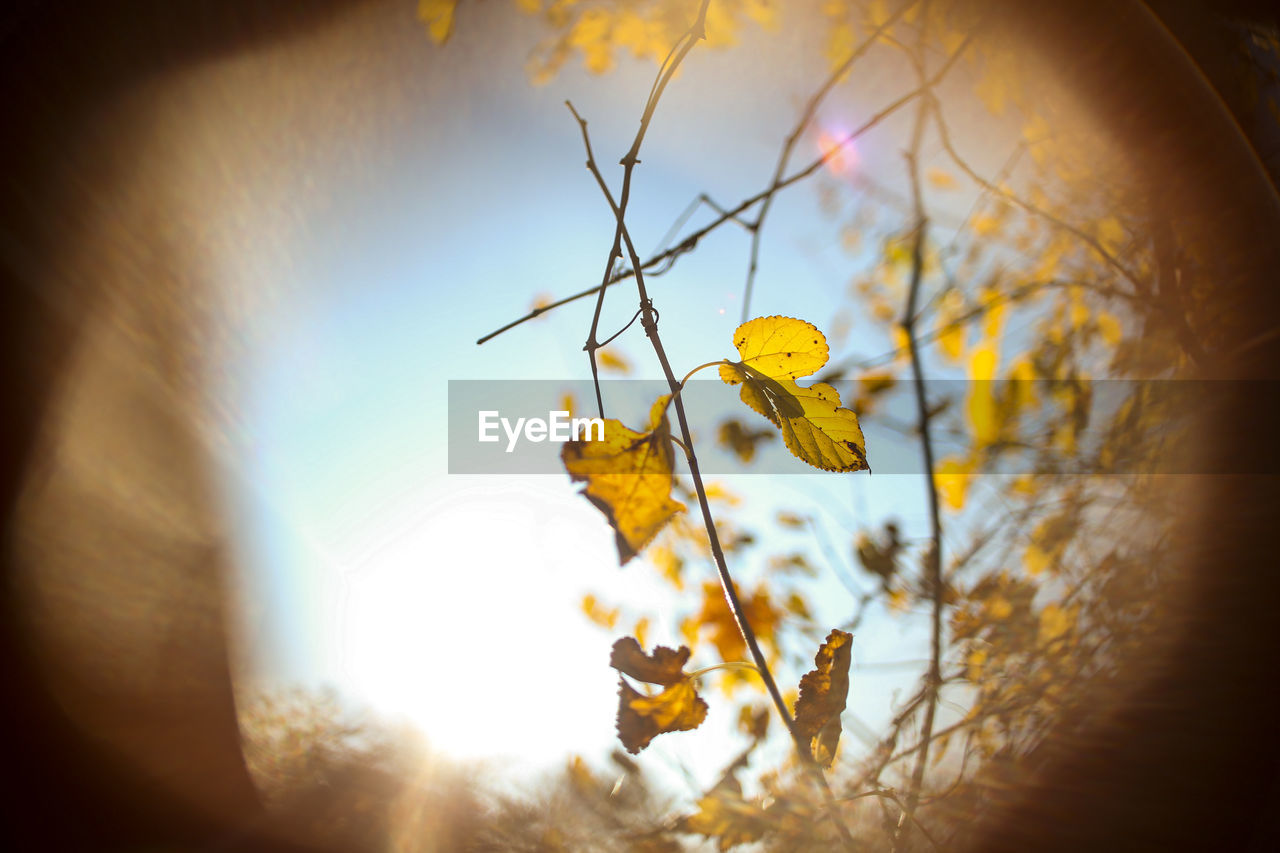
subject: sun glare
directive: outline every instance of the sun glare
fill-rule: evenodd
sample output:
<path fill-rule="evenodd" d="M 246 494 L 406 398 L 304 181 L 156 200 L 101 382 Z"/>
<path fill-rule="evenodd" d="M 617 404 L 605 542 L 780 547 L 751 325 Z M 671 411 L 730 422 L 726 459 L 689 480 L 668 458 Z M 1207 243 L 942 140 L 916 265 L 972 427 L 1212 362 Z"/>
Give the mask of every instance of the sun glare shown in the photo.
<path fill-rule="evenodd" d="M 857 168 L 859 160 L 858 153 L 853 142 L 848 142 L 849 131 L 839 128 L 823 128 L 819 132 L 817 139 L 817 148 L 820 155 L 827 158 L 825 165 L 830 172 L 836 175 L 849 175 Z"/>
<path fill-rule="evenodd" d="M 410 508 L 397 524 L 375 531 L 360 567 L 345 574 L 339 647 L 342 688 L 381 712 L 408 717 L 440 751 L 462 758 L 506 756 L 538 763 L 563 758 L 566 743 L 582 749 L 611 738 L 612 675 L 606 665 L 609 642 L 576 611 L 584 569 L 608 565 L 610 543 L 563 484 L 531 479 L 515 485 L 505 481 L 453 485 Z"/>

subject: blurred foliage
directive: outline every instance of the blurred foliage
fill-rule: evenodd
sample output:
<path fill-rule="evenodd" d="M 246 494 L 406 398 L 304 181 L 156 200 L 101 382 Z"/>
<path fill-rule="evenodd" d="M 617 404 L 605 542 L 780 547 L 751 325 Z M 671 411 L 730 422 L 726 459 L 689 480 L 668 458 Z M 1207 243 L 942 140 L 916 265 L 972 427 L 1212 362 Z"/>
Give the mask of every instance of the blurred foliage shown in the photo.
<path fill-rule="evenodd" d="M 706 30 L 710 47 L 733 46 L 746 26 L 787 27 L 788 15 L 819 14 L 833 80 L 813 82 L 814 96 L 847 97 L 854 61 L 914 69 L 897 94 L 917 88 L 922 144 L 907 166 L 919 205 L 850 166 L 828 131 L 798 126 L 824 154 L 808 181 L 841 234 L 848 261 L 847 303 L 833 307 L 831 340 L 885 341 L 882 352 L 842 351 L 804 321 L 759 317 L 734 335 L 741 361 L 720 368 L 724 381 L 743 384 L 743 401 L 780 428 L 789 451 L 816 466 L 853 471 L 876 459 L 874 445 L 847 458 L 828 457 L 791 422 L 813 423 L 810 407 L 841 404 L 794 382 L 822 370 L 815 388 L 850 379 L 849 416 L 921 441 L 921 425 L 895 419 L 893 402 L 911 394 L 912 343 L 920 345 L 928 415 L 943 451 L 930 476 L 944 515 L 942 539 L 911 537 L 892 519 L 874 519 L 866 529 L 842 529 L 783 505 L 767 538 L 725 489 L 714 494 L 718 529 L 742 583 L 738 593 L 770 663 L 801 672 L 808 650 L 826 633 L 816 666 L 791 693 L 798 724 L 830 771 L 835 806 L 824 805 L 797 763 L 762 769 L 749 762 L 768 729 L 760 720 L 761 683 L 743 666 L 715 672 L 750 743 L 689 809 L 665 813 L 626 758 L 623 790 L 644 791 L 644 810 L 599 796 L 608 786 L 579 764 L 569 773 L 583 799 L 594 799 L 629 849 L 680 849 L 679 840 L 702 836 L 721 850 L 753 842 L 775 850 L 823 849 L 837 842 L 827 809 L 837 809 L 855 835 L 879 848 L 892 837 L 901 850 L 960 838 L 984 807 L 984 791 L 1000 786 L 1065 712 L 1088 719 L 1088 697 L 1114 684 L 1120 663 L 1141 652 L 1167 596 L 1168 566 L 1180 545 L 1167 464 L 1196 457 L 1185 430 L 1187 405 L 1161 382 L 1190 376 L 1206 348 L 1230 348 L 1212 300 L 1216 249 L 1171 230 L 1128 178 L 1129 164 L 1074 115 L 1070 96 L 1026 55 L 979 26 L 967 3 L 826 0 L 784 9 L 778 3 L 712 2 Z M 670 589 L 675 618 L 590 594 L 582 605 L 589 618 L 609 630 L 633 626 L 637 655 L 653 625 L 677 625 L 684 641 L 674 682 L 641 677 L 664 692 L 622 696 L 620 714 L 657 713 L 668 690 L 684 690 L 655 733 L 695 727 L 706 714 L 683 668 L 691 656 L 708 664 L 743 662 L 746 647 L 718 584 L 688 581 L 711 561 L 705 531 L 674 510 L 632 535 L 625 506 L 604 497 L 579 459 L 565 461 L 617 530 L 622 561 L 638 555 Z M 623 53 L 660 64 L 689 25 L 696 4 L 674 0 L 529 0 L 516 4 L 550 33 L 529 61 L 532 80 L 545 83 L 573 56 L 596 74 L 611 70 Z M 845 695 L 859 675 L 847 639 L 870 609 L 921 626 L 935 607 L 943 615 L 938 678 L 897 699 L 889 726 L 870 750 L 835 754 Z M 1241 79 L 1253 83 L 1248 115 L 1280 122 L 1275 93 L 1280 42 L 1274 33 L 1238 28 Z M 976 168 L 958 117 L 977 114 L 1018 131 L 1002 166 Z M 714 439 L 749 469 L 775 433 L 732 419 L 720 423 Z M 832 573 L 850 590 L 849 619 L 835 631 L 814 623 L 819 576 Z M 448 38 L 455 4 L 422 0 L 420 14 L 436 42 Z M 663 456 L 661 500 L 696 497 Z M 921 741 L 921 719 L 935 702 L 952 710 Z M 625 453 L 649 446 L 662 425 L 656 420 L 645 435 L 629 432 Z M 927 749 L 931 759 L 919 791 L 911 779 L 914 760 Z M 947 68 L 969 91 L 927 83 Z M 964 191 L 977 199 L 961 215 L 948 200 Z M 913 316 L 905 316 L 915 281 L 922 297 Z M 760 541 L 794 545 L 758 555 Z"/>

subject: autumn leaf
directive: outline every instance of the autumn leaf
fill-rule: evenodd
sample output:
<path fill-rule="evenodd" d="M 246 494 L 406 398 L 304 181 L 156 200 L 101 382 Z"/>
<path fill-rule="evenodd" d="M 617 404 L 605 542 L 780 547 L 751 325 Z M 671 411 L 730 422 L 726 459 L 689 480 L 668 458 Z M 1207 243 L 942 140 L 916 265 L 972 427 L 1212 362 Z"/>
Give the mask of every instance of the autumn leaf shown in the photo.
<path fill-rule="evenodd" d="M 635 432 L 615 419 L 604 419 L 604 440 L 590 440 L 592 434 L 564 443 L 561 459 L 573 481 L 586 481 L 584 494 L 605 516 L 615 531 L 620 564 L 628 563 L 685 505 L 671 498 L 674 458 L 669 441 L 670 429 L 665 413 L 667 398 L 664 394 L 652 406 L 648 433 Z"/>
<path fill-rule="evenodd" d="M 720 584 L 707 580 L 702 587 L 702 605 L 700 611 L 682 626 L 688 637 L 695 638 L 706 628 L 710 633 L 710 639 L 723 661 L 741 660 L 747 655 L 747 648 L 733 613 L 729 608 Z M 765 585 L 761 583 L 749 595 L 738 589 L 739 597 L 747 622 L 752 626 L 759 641 L 769 647 L 776 647 L 774 636 L 777 627 L 782 620 L 782 614 L 773 602 Z M 735 682 L 731 675 L 724 680 L 726 686 Z"/>
<path fill-rule="evenodd" d="M 426 25 L 430 38 L 437 44 L 444 44 L 452 34 L 457 0 L 419 0 L 417 11 L 418 18 Z"/>
<path fill-rule="evenodd" d="M 620 354 L 607 349 L 598 350 L 597 356 L 600 368 L 604 370 L 612 371 L 623 374 L 629 374 L 632 368 L 630 363 L 625 357 Z"/>
<path fill-rule="evenodd" d="M 680 825 L 681 831 L 702 835 L 709 839 L 716 839 L 717 849 L 722 851 L 760 840 L 769 829 L 768 817 L 760 806 L 745 800 L 740 791 L 730 786 L 716 788 L 697 802 L 698 811 L 684 818 Z"/>
<path fill-rule="evenodd" d="M 687 662 L 691 653 L 688 647 L 683 646 L 677 651 L 662 646 L 656 647 L 651 655 L 645 655 L 638 641 L 632 637 L 624 637 L 615 642 L 611 653 L 610 666 L 637 680 L 664 686 L 671 686 L 684 679 L 683 667 Z"/>
<path fill-rule="evenodd" d="M 610 664 L 625 675 L 640 681 L 658 685 L 665 688 L 654 696 L 643 695 L 620 676 L 617 727 L 619 738 L 628 751 L 635 754 L 644 749 L 658 734 L 696 729 L 706 717 L 708 706 L 697 694 L 692 679 L 682 670 L 692 653 L 686 645 L 676 650 L 661 646 L 656 647 L 651 655 L 645 655 L 638 641 L 631 637 L 624 637 L 614 643 Z"/>
<path fill-rule="evenodd" d="M 755 431 L 734 417 L 719 424 L 717 432 L 717 442 L 722 446 L 730 450 L 745 464 L 753 461 L 758 443 L 771 441 L 776 435 L 767 429 Z"/>
<path fill-rule="evenodd" d="M 796 734 L 809 739 L 814 759 L 824 767 L 831 766 L 841 733 L 840 716 L 846 705 L 849 686 L 849 672 L 851 661 L 851 634 L 833 628 L 815 656 L 815 669 L 804 675 L 800 682 L 800 692 L 795 708 Z"/>
<path fill-rule="evenodd" d="M 810 323 L 793 318 L 773 316 L 754 319 L 738 327 L 733 338 L 741 360 L 720 365 L 720 378 L 729 385 L 743 385 L 740 399 L 780 429 L 786 446 L 791 453 L 814 467 L 831 471 L 854 471 L 868 469 L 864 438 L 855 412 L 841 407 L 839 393 L 830 385 L 820 382 L 807 387 L 796 384 L 795 379 L 813 374 L 828 361 L 828 346 L 822 333 Z"/>

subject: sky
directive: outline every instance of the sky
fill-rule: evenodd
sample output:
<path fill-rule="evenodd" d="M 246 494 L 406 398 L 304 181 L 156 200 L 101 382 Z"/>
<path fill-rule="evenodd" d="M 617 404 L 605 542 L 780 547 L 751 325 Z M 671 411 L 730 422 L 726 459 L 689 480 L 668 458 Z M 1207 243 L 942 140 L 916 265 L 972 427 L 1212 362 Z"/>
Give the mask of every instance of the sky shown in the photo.
<path fill-rule="evenodd" d="M 440 752 L 537 772 L 579 754 L 595 759 L 615 745 L 616 673 L 606 665 L 614 634 L 589 624 L 578 606 L 584 593 L 661 612 L 669 594 L 642 560 L 619 570 L 611 530 L 564 475 L 449 475 L 446 405 L 449 380 L 580 380 L 589 377 L 583 346 L 592 300 L 583 300 L 477 347 L 475 339 L 527 311 L 538 294 L 561 296 L 598 282 L 613 233 L 612 218 L 584 165 L 579 130 L 562 103 L 569 98 L 588 121 L 597 157 L 616 192 L 620 169 L 612 165 L 628 146 L 655 68 L 626 58 L 608 76 L 588 76 L 573 61 L 547 86 L 530 85 L 523 62 L 541 34 L 504 6 L 472 4 L 449 45 L 434 47 L 410 16 L 358 24 L 386 40 L 384 66 L 366 74 L 393 82 L 388 121 L 373 134 L 335 126 L 336 138 L 357 140 L 293 180 L 322 188 L 288 230 L 288 260 L 240 258 L 228 269 L 254 271 L 295 296 L 261 313 L 229 373 L 241 426 L 224 470 L 224 493 L 236 521 L 249 682 L 333 687 L 354 701 L 415 722 Z M 731 204 L 765 186 L 782 138 L 824 68 L 819 30 L 803 26 L 720 53 L 696 48 L 659 107 L 637 167 L 628 223 L 641 248 L 651 248 L 699 191 Z M 812 184 L 779 196 L 764 241 L 753 315 L 786 314 L 826 325 L 844 299 L 854 260 L 840 246 L 839 221 L 823 212 Z M 923 483 L 917 475 L 814 475 L 796 459 L 794 475 L 726 477 L 763 531 L 778 505 L 816 516 L 845 552 L 855 529 L 896 516 L 909 538 L 927 532 Z M 651 286 L 675 369 L 726 357 L 740 313 L 748 245 L 744 232 L 726 226 Z M 917 670 L 889 665 L 923 657 L 924 621 L 876 612 L 855 637 L 855 676 L 845 728 L 852 739 L 890 718 L 895 691 L 910 690 Z M 683 765 L 706 784 L 736 749 L 729 703 L 715 698 L 705 734 L 663 736 L 643 758 L 659 774 Z M 850 129 L 898 91 L 901 68 L 871 66 L 823 115 L 823 128 Z M 902 125 L 890 123 L 857 144 L 854 165 L 888 186 L 900 185 Z M 854 598 L 832 575 L 815 588 L 819 612 L 834 624 L 847 618 Z M 888 340 L 858 321 L 835 355 L 886 351 Z M 635 294 L 624 286 L 609 294 L 601 328 L 619 329 L 635 310 Z M 641 377 L 660 376 L 638 326 L 619 341 Z M 344 68 L 332 45 L 321 40 L 301 60 Z M 652 642 L 679 645 L 678 627 L 673 618 L 655 624 Z M 297 97 L 320 112 L 326 93 L 309 88 Z M 813 138 L 805 138 L 797 160 L 818 154 Z"/>

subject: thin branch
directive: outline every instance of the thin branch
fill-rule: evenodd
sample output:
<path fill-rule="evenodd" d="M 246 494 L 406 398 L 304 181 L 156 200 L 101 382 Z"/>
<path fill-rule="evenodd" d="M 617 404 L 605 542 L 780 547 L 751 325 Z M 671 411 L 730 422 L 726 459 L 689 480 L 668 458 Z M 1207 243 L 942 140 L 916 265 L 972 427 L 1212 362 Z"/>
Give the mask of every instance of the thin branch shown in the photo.
<path fill-rule="evenodd" d="M 600 417 L 604 418 L 604 409 L 599 381 L 596 351 L 602 346 L 596 337 L 607 287 L 614 274 L 614 264 L 622 255 L 622 237 L 626 212 L 630 196 L 631 182 L 640 149 L 662 94 L 685 57 L 696 43 L 705 37 L 705 21 L 710 0 L 702 0 L 696 20 L 672 49 L 661 68 L 647 100 L 636 135 L 629 150 L 620 162 L 624 170 L 621 190 L 616 204 L 609 194 L 602 175 L 596 166 L 588 137 L 586 123 L 568 103 L 569 108 L 579 123 L 588 157 L 587 167 L 592 172 L 614 211 L 616 219 L 615 234 L 599 288 L 588 338 L 584 346 L 589 358 L 595 394 Z"/>
<path fill-rule="evenodd" d="M 909 813 L 896 793 L 892 789 L 882 788 L 868 791 L 842 798 L 841 801 L 849 802 L 870 797 L 876 797 L 890 800 L 898 806 L 901 815 L 909 819 L 929 842 L 935 850 L 943 849 L 938 842 L 918 820 L 914 815 Z"/>
<path fill-rule="evenodd" d="M 981 177 L 955 149 L 939 102 L 930 90 L 925 96 L 934 113 L 941 143 L 953 162 L 972 180 L 985 190 L 998 196 L 1032 214 L 1039 217 L 1076 238 L 1093 250 L 1109 266 L 1132 285 L 1137 292 L 1142 293 L 1148 290 L 1147 284 L 1141 277 L 1112 254 L 1096 239 L 1082 230 L 1048 211 Z M 1187 324 L 1186 315 L 1175 312 L 1167 312 L 1174 324 L 1174 329 L 1193 363 L 1199 363 L 1202 357 L 1202 351 Z M 1150 307 L 1153 301 L 1148 300 L 1145 306 Z"/>
<path fill-rule="evenodd" d="M 664 273 L 678 257 L 694 249 L 702 239 L 728 221 L 737 221 L 741 215 L 768 196 L 808 178 L 845 148 L 910 102 L 924 94 L 929 87 L 921 86 L 897 98 L 813 161 L 778 184 L 741 201 L 738 205 L 721 213 L 710 223 L 687 236 L 678 244 L 659 253 L 633 268 L 616 273 L 600 285 L 588 288 L 535 309 L 478 339 L 476 344 L 481 345 L 506 332 L 545 313 L 580 299 L 599 293 L 603 289 L 634 277 L 637 269 L 650 272 L 661 267 Z M 973 37 L 967 36 L 938 71 L 930 79 L 930 86 L 940 82 L 964 53 Z"/>
<path fill-rule="evenodd" d="M 605 340 L 600 342 L 600 347 L 606 346 L 614 340 L 619 337 L 629 329 L 640 316 L 641 311 L 638 309 L 631 319 L 617 332 Z"/>
<path fill-rule="evenodd" d="M 799 119 L 785 140 L 779 155 L 767 194 L 762 201 L 759 213 L 750 228 L 751 240 L 748 269 L 744 291 L 741 321 L 746 322 L 749 318 L 750 307 L 758 264 L 761 233 L 768 214 L 790 160 L 794 147 L 816 115 L 818 107 L 835 86 L 888 29 L 920 0 L 909 0 L 898 9 L 861 43 L 855 47 L 844 61 L 840 63 L 808 101 Z"/>
<path fill-rule="evenodd" d="M 641 142 L 660 96 L 675 69 L 697 39 L 689 38 L 677 52 L 650 96 L 635 141 L 623 160 L 624 176 L 622 196 L 618 204 L 613 202 L 591 154 L 586 122 L 577 116 L 588 153 L 588 165 L 605 195 L 616 218 L 615 243 L 610 256 L 610 267 L 624 245 L 632 265 L 638 290 L 642 326 L 650 340 L 670 389 L 678 420 L 683 447 L 719 577 L 727 602 L 757 669 L 784 723 L 791 734 L 803 764 L 808 767 L 824 794 L 829 815 L 846 847 L 854 848 L 854 841 L 838 812 L 831 790 L 813 756 L 809 745 L 799 733 L 765 658 L 753 629 L 748 620 L 731 577 L 710 509 L 682 399 L 679 394 L 683 384 L 674 374 L 659 335 L 656 315 L 644 281 L 643 266 L 625 223 L 626 201 L 630 188 L 630 180 Z M 599 288 L 599 297 L 588 346 L 593 346 L 604 291 L 608 284 L 607 276 Z M 709 0 L 703 0 L 697 19 L 689 32 L 701 37 Z"/>
<path fill-rule="evenodd" d="M 696 197 L 673 223 L 651 254 L 656 255 L 668 249 L 671 242 L 692 216 L 703 204 L 722 216 L 727 214 L 727 209 L 710 197 L 707 193 L 703 192 Z M 752 224 L 736 216 L 731 216 L 729 219 L 749 231 L 753 228 Z"/>
<path fill-rule="evenodd" d="M 1030 282 L 998 293 L 986 302 L 960 314 L 929 332 L 917 335 L 917 344 L 923 345 L 931 343 L 952 331 L 1004 304 L 1018 301 L 1041 290 L 1076 288 L 1093 292 L 1105 297 L 1130 302 L 1138 306 L 1149 306 L 1142 297 L 1119 287 L 1103 283 L 1078 281 L 1067 279 L 1050 279 Z M 909 352 L 909 346 L 900 346 L 877 355 L 854 360 L 850 358 L 830 365 L 817 379 L 823 382 L 831 382 L 841 379 L 847 372 L 867 369 L 889 363 Z M 915 318 L 918 322 L 928 314 L 921 308 Z"/>
<path fill-rule="evenodd" d="M 925 568 L 932 597 L 930 661 L 926 676 L 926 697 L 921 737 L 922 744 L 908 790 L 904 817 L 913 819 L 919 800 L 941 685 L 942 615 L 945 599 L 941 567 L 943 563 L 941 517 L 937 485 L 934 477 L 935 465 L 930 424 L 931 417 L 919 345 L 916 339 L 916 315 L 923 275 L 923 253 L 927 232 L 927 222 L 920 183 L 919 155 L 928 106 L 933 97 L 930 89 L 919 105 L 910 148 L 906 154 L 908 164 L 915 218 L 910 285 L 902 325 L 907 337 L 914 383 L 921 448 L 925 472 L 931 532 L 931 548 L 925 560 Z M 898 848 L 903 823 L 893 845 Z M 923 79 L 924 69 L 922 63 L 918 69 Z"/>

